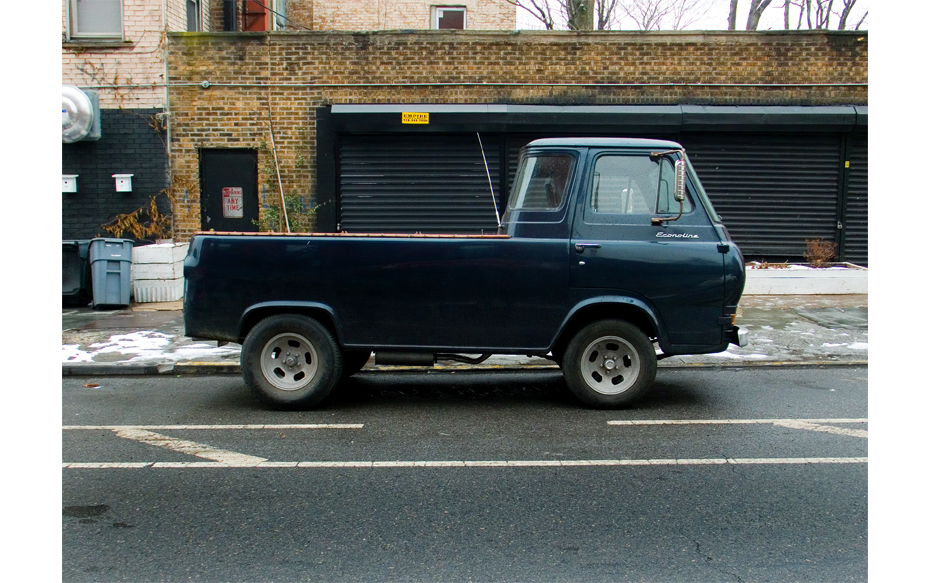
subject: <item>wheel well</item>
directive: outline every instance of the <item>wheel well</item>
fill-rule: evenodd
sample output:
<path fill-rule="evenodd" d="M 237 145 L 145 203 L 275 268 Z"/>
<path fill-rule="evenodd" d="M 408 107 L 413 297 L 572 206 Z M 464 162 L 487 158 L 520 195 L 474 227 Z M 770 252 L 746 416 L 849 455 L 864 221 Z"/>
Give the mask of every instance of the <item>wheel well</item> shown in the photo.
<path fill-rule="evenodd" d="M 249 312 L 245 315 L 241 324 L 239 332 L 239 343 L 241 344 L 251 330 L 262 320 L 268 317 L 276 315 L 289 314 L 306 316 L 314 319 L 324 326 L 333 336 L 341 346 L 334 321 L 331 314 L 324 309 L 301 306 L 271 306 L 256 309 Z"/>
<path fill-rule="evenodd" d="M 654 341 L 659 334 L 647 313 L 640 308 L 632 305 L 618 304 L 598 304 L 585 307 L 576 312 L 561 332 L 553 347 L 553 354 L 558 358 L 572 338 L 583 328 L 590 324 L 601 320 L 610 319 L 624 320 L 640 329 L 649 339 Z"/>

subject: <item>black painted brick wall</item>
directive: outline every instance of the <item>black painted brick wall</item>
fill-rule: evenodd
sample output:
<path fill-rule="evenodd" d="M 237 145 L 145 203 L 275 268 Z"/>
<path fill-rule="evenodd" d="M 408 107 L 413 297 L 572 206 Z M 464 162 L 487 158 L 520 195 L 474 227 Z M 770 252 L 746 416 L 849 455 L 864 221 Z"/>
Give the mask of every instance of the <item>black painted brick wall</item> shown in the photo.
<path fill-rule="evenodd" d="M 156 131 L 152 125 L 153 116 L 163 111 L 159 109 L 111 110 L 103 109 L 101 113 L 101 140 L 62 144 L 62 174 L 77 174 L 77 193 L 62 193 L 62 240 L 113 236 L 101 227 L 117 215 L 131 212 L 143 206 L 147 208 L 151 197 L 156 194 L 159 211 L 164 214 L 170 213 L 170 205 L 165 195 L 159 193 L 168 186 L 168 158 L 165 147 L 165 131 Z M 114 174 L 118 173 L 132 174 L 132 193 L 116 192 Z M 125 233 L 121 237 L 131 239 L 131 234 Z"/>

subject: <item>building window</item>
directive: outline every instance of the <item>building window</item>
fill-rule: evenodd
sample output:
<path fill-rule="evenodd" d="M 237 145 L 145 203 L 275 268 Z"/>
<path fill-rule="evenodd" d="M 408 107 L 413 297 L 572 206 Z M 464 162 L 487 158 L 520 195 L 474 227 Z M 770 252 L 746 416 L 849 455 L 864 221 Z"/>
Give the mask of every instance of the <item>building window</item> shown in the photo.
<path fill-rule="evenodd" d="M 431 29 L 455 29 L 462 30 L 466 29 L 466 7 L 462 6 L 433 6 L 431 9 Z"/>
<path fill-rule="evenodd" d="M 122 0 L 69 0 L 70 13 L 69 17 L 70 25 L 69 36 L 73 38 L 88 39 L 117 39 L 122 40 L 123 36 L 122 17 Z"/>
<path fill-rule="evenodd" d="M 202 32 L 201 7 L 201 0 L 187 0 L 186 4 L 187 8 L 187 32 Z"/>

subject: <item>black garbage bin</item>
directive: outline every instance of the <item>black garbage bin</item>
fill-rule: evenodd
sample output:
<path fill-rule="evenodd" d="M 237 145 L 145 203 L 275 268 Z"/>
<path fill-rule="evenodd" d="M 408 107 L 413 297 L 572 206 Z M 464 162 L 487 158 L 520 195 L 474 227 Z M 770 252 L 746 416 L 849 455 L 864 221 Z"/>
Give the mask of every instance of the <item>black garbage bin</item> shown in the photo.
<path fill-rule="evenodd" d="M 64 304 L 73 305 L 86 305 L 91 299 L 90 291 L 87 285 L 89 278 L 89 270 L 88 257 L 90 240 L 63 240 L 62 271 L 62 295 Z"/>

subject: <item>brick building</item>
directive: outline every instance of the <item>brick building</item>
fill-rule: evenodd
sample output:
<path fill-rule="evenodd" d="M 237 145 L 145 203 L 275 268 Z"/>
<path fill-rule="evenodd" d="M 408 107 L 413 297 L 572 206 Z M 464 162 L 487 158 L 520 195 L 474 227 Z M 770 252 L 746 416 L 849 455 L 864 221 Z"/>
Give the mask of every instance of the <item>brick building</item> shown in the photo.
<path fill-rule="evenodd" d="M 253 32 L 262 31 L 365 30 L 438 29 L 499 30 L 515 30 L 517 6 L 505 0 L 464 0 L 446 3 L 435 0 L 212 0 L 210 12 L 214 30 Z"/>
<path fill-rule="evenodd" d="M 188 0 L 101 0 L 93 3 L 76 0 L 62 0 L 62 84 L 78 87 L 96 102 L 96 122 L 100 130 L 72 141 L 62 140 L 62 175 L 76 175 L 76 192 L 63 192 L 62 207 L 63 239 L 87 239 L 96 236 L 110 236 L 101 226 L 120 214 L 130 213 L 146 204 L 169 185 L 167 134 L 164 124 L 167 101 L 165 46 L 167 31 L 197 30 L 207 12 Z M 132 192 L 116 192 L 114 174 L 131 174 Z M 171 213 L 168 199 L 162 195 L 156 200 L 162 213 Z"/>
<path fill-rule="evenodd" d="M 62 0 L 62 84 L 78 87 L 88 98 L 78 105 L 96 113 L 92 131 L 62 141 L 62 176 L 75 176 L 76 192 L 63 192 L 63 239 L 86 239 L 109 234 L 101 227 L 116 217 L 146 206 L 154 195 L 161 213 L 172 212 L 168 198 L 160 194 L 170 184 L 170 172 L 167 121 L 170 109 L 166 57 L 167 33 L 236 30 L 268 31 L 340 28 L 351 30 L 395 28 L 481 28 L 509 30 L 515 28 L 516 8 L 504 0 L 467 0 L 448 5 L 424 0 L 197 0 Z M 116 193 L 114 174 L 131 174 L 132 191 Z"/>
<path fill-rule="evenodd" d="M 599 32 L 591 33 L 438 31 L 168 34 L 168 54 L 172 171 L 176 194 L 175 221 L 180 239 L 202 228 L 253 230 L 255 217 L 226 221 L 219 192 L 231 178 L 210 169 L 235 167 L 243 171 L 252 213 L 259 216 L 277 205 L 281 193 L 298 197 L 318 230 L 480 232 L 495 228 L 486 171 L 502 206 L 519 148 L 533 137 L 617 135 L 672 138 L 683 143 L 730 230 L 749 256 L 800 259 L 808 237 L 838 240 L 843 259 L 867 264 L 867 170 L 868 36 L 861 32 Z M 421 113 L 428 123 L 405 123 L 405 113 Z"/>
<path fill-rule="evenodd" d="M 106 235 L 100 227 L 118 214 L 141 208 L 156 194 L 162 212 L 173 212 L 175 237 L 183 241 L 202 228 L 256 229 L 255 220 L 269 217 L 283 194 L 297 197 L 314 230 L 366 230 L 478 232 L 494 228 L 493 213 L 488 214 L 488 172 L 500 205 L 504 204 L 519 147 L 537 136 L 620 136 L 666 137 L 683 143 L 721 214 L 747 254 L 769 259 L 800 258 L 806 237 L 839 241 L 843 259 L 867 264 L 867 168 L 868 34 L 861 32 L 564 32 L 514 31 L 515 8 L 504 0 L 470 0 L 453 4 L 390 0 L 367 2 L 340 0 L 234 0 L 101 0 L 92 4 L 103 13 L 84 13 L 80 0 L 62 0 L 62 79 L 97 99 L 100 112 L 98 128 L 80 141 L 63 144 L 63 174 L 77 174 L 77 192 L 63 194 L 63 239 Z M 242 186 L 246 213 L 230 224 L 222 214 L 222 193 L 232 168 Z M 115 192 L 112 174 L 132 174 L 132 193 Z M 420 113 L 429 123 L 404 124 L 404 113 Z"/>

